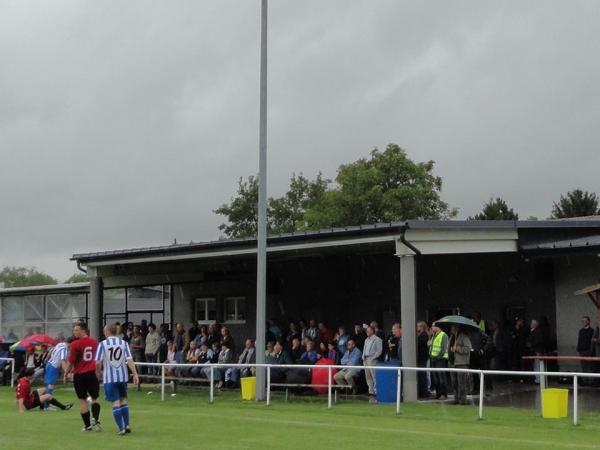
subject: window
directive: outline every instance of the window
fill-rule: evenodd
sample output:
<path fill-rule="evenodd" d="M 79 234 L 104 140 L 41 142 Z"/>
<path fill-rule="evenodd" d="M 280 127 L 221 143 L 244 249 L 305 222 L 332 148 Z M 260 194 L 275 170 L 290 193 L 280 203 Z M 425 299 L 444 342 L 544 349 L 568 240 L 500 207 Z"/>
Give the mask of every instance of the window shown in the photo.
<path fill-rule="evenodd" d="M 216 298 L 200 298 L 195 300 L 196 317 L 196 321 L 207 323 L 216 321 L 217 317 Z"/>
<path fill-rule="evenodd" d="M 128 311 L 147 311 L 154 310 L 161 311 L 164 309 L 163 302 L 163 288 L 162 284 L 157 286 L 127 288 L 127 307 Z"/>
<path fill-rule="evenodd" d="M 224 303 L 225 310 L 224 313 L 225 323 L 246 323 L 246 297 L 226 297 Z"/>

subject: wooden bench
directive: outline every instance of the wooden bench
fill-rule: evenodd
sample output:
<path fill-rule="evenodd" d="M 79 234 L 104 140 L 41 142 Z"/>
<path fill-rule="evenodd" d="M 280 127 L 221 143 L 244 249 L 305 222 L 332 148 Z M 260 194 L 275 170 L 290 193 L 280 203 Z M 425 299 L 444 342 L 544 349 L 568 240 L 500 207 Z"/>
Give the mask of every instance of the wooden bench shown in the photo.
<path fill-rule="evenodd" d="M 290 389 L 297 388 L 323 388 L 327 389 L 329 385 L 323 384 L 307 384 L 285 383 L 270 383 L 271 388 L 276 387 L 285 388 L 285 398 L 287 402 L 289 399 L 289 395 Z M 347 390 L 353 387 L 349 385 L 342 385 L 332 384 L 331 387 L 334 394 L 334 403 L 337 403 L 337 396 L 338 390 L 345 390 L 347 395 Z"/>

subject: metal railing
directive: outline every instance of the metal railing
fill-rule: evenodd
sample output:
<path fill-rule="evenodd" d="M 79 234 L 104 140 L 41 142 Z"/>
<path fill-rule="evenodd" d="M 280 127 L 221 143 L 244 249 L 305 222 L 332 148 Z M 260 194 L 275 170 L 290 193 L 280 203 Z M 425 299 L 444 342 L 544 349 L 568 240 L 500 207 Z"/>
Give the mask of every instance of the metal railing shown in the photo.
<path fill-rule="evenodd" d="M 8 361 L 8 364 L 10 364 L 11 368 L 10 387 L 14 387 L 15 371 L 15 359 L 13 358 L 8 358 L 0 357 L 0 361 Z"/>
<path fill-rule="evenodd" d="M 480 376 L 479 389 L 478 414 L 479 420 L 484 418 L 485 377 L 494 375 L 509 376 L 540 376 L 540 407 L 542 407 L 542 392 L 546 386 L 545 376 L 573 378 L 573 424 L 578 425 L 578 378 L 600 378 L 600 374 L 575 372 L 554 372 L 542 370 L 544 366 L 542 365 L 540 371 L 519 371 L 485 370 L 454 368 L 371 366 L 316 365 L 300 365 L 296 364 L 288 365 L 260 364 L 216 364 L 199 365 L 210 368 L 208 380 L 210 384 L 209 399 L 210 404 L 214 402 L 214 387 L 215 383 L 214 370 L 218 368 L 254 368 L 263 367 L 267 369 L 266 385 L 266 405 L 269 406 L 271 402 L 271 368 L 298 369 L 328 369 L 327 393 L 329 410 L 333 407 L 332 397 L 333 381 L 333 369 L 340 369 L 361 370 L 370 369 L 378 371 L 397 371 L 396 408 L 396 414 L 400 414 L 402 394 L 401 389 L 403 372 L 435 372 L 476 374 Z M 136 366 L 145 367 L 161 367 L 161 401 L 165 399 L 165 371 L 169 369 L 198 367 L 198 365 L 179 363 L 149 363 L 135 362 Z"/>

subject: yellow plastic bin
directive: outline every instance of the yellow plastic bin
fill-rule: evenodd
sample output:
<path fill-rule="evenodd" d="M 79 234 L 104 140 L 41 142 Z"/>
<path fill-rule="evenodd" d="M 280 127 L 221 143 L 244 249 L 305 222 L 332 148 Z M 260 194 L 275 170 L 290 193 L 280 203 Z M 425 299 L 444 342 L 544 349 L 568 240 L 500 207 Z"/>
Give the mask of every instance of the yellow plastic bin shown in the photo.
<path fill-rule="evenodd" d="M 241 385 L 241 394 L 243 400 L 254 400 L 256 393 L 256 377 L 245 377 L 240 379 Z"/>
<path fill-rule="evenodd" d="M 542 391 L 542 414 L 543 418 L 563 418 L 568 416 L 568 389 L 547 388 Z"/>

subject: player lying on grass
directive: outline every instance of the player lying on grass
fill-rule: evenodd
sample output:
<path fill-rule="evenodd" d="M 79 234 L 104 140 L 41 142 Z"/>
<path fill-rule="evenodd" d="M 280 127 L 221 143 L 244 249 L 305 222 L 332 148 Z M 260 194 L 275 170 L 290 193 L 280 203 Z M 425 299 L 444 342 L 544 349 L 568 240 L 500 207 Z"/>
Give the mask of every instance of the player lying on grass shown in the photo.
<path fill-rule="evenodd" d="M 28 410 L 38 407 L 42 409 L 45 402 L 47 402 L 56 407 L 62 410 L 67 410 L 72 408 L 73 404 L 71 403 L 64 405 L 54 398 L 52 394 L 48 393 L 45 388 L 40 388 L 31 392 L 31 380 L 34 374 L 35 370 L 34 368 L 23 368 L 19 375 L 16 391 L 17 405 L 19 412 L 22 413 Z"/>
<path fill-rule="evenodd" d="M 95 357 L 98 377 L 99 378 L 102 371 L 105 395 L 105 399 L 112 404 L 113 416 L 119 430 L 117 434 L 124 435 L 131 432 L 129 421 L 129 409 L 127 399 L 128 366 L 133 376 L 133 383 L 137 385 L 139 382 L 138 374 L 132 358 L 129 346 L 127 342 L 116 336 L 117 332 L 117 324 L 106 325 L 104 331 L 106 339 L 98 344 L 97 352 Z"/>

